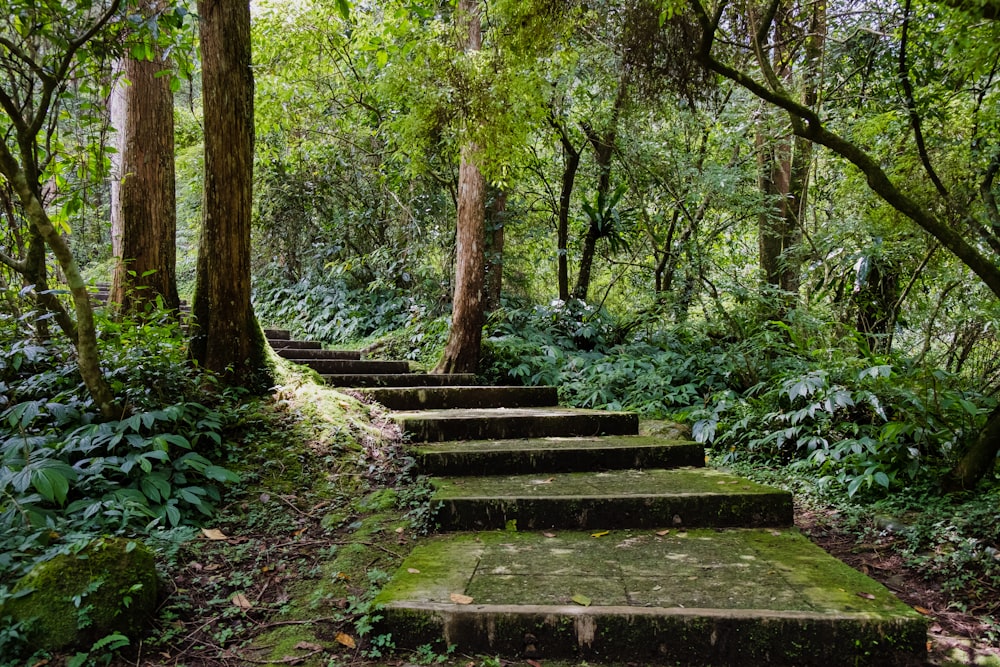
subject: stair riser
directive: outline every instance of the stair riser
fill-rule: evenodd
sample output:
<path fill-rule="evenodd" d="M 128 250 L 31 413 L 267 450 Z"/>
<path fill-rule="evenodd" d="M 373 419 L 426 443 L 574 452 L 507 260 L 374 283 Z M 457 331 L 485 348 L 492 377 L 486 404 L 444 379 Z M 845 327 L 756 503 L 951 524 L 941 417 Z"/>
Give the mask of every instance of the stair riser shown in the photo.
<path fill-rule="evenodd" d="M 619 413 L 595 413 L 587 414 L 548 416 L 535 416 L 513 415 L 509 417 L 471 418 L 464 420 L 444 419 L 423 419 L 416 417 L 397 418 L 396 421 L 413 442 L 435 442 L 457 440 L 501 439 L 550 437 L 565 437 L 607 435 L 633 435 L 638 433 L 638 418 L 635 414 Z"/>
<path fill-rule="evenodd" d="M 286 329 L 264 328 L 263 331 L 266 338 L 273 340 L 288 340 L 292 337 L 290 331 Z"/>
<path fill-rule="evenodd" d="M 843 667 L 864 665 L 901 667 L 926 663 L 926 625 L 919 619 L 905 621 L 834 617 L 821 618 L 810 614 L 757 614 L 697 609 L 644 610 L 635 608 L 567 607 L 498 607 L 494 610 L 448 605 L 407 606 L 394 603 L 382 609 L 382 627 L 391 632 L 397 648 L 414 648 L 443 641 L 456 646 L 459 653 L 532 657 L 538 660 L 559 660 L 620 661 L 626 656 L 630 663 L 700 666 L 757 665 L 800 667 Z M 529 636 L 534 651 L 527 656 L 525 637 Z"/>
<path fill-rule="evenodd" d="M 455 476 L 525 474 L 540 472 L 565 472 L 598 470 L 697 467 L 704 466 L 704 451 L 702 446 L 693 443 L 689 445 L 681 445 L 607 449 L 572 449 L 533 451 L 529 450 L 495 451 L 477 453 L 459 452 L 442 452 L 426 453 L 417 451 L 415 457 L 422 473 L 434 475 L 451 475 Z"/>
<path fill-rule="evenodd" d="M 437 523 L 446 531 L 503 529 L 515 521 L 517 530 L 574 529 L 578 530 L 677 527 L 783 527 L 792 525 L 792 498 L 788 492 L 777 492 L 735 496 L 724 494 L 698 494 L 622 497 L 557 497 L 496 499 L 492 498 L 469 498 L 431 499 Z M 675 524 L 675 517 L 680 517 L 680 524 Z"/>
<path fill-rule="evenodd" d="M 558 405 L 558 399 L 556 387 L 438 387 L 436 388 L 387 388 L 366 390 L 366 394 L 389 409 L 398 410 L 416 410 L 431 409 L 544 407 Z"/>
<path fill-rule="evenodd" d="M 330 359 L 303 359 L 297 361 L 302 364 L 308 366 L 317 372 L 323 374 L 401 374 L 409 372 L 409 363 L 404 361 L 365 361 Z"/>
<path fill-rule="evenodd" d="M 355 388 L 376 387 L 431 386 L 456 385 L 468 385 L 475 381 L 475 375 L 437 375 L 422 373 L 392 374 L 340 373 L 336 374 L 323 374 L 324 379 L 330 386 Z"/>
<path fill-rule="evenodd" d="M 358 361 L 362 358 L 360 352 L 348 350 L 334 350 L 291 348 L 276 348 L 279 356 L 298 363 L 307 363 L 313 360 L 337 360 Z"/>
<path fill-rule="evenodd" d="M 294 340 L 268 339 L 271 346 L 277 350 L 318 350 L 322 348 L 321 342 L 317 341 L 302 341 Z"/>

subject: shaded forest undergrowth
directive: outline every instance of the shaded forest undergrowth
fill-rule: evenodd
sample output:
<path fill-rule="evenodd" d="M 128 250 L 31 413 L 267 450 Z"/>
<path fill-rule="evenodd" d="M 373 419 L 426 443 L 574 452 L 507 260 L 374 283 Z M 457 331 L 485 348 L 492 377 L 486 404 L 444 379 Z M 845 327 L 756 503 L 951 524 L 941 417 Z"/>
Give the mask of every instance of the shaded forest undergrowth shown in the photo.
<path fill-rule="evenodd" d="M 326 387 L 276 360 L 283 380 L 270 397 L 256 398 L 221 389 L 186 363 L 186 342 L 172 318 L 153 309 L 140 322 L 101 322 L 102 342 L 116 390 L 128 398 L 132 412 L 119 422 L 99 422 L 82 391 L 69 354 L 61 343 L 33 343 L 22 320 L 7 319 L 2 370 L 0 513 L 0 601 L 9 596 L 15 579 L 39 561 L 76 550 L 97 534 L 138 537 L 154 548 L 165 591 L 151 632 L 145 639 L 74 648 L 65 656 L 32 655 L 27 645 L 30 628 L 5 621 L 0 638 L 2 665 L 40 664 L 64 656 L 83 664 L 147 665 L 346 664 L 501 664 L 492 657 L 451 655 L 435 646 L 396 656 L 390 635 L 380 633 L 371 600 L 419 536 L 432 528 L 425 486 L 402 449 L 399 434 L 382 419 L 378 408 Z M 584 406 L 634 409 L 650 420 L 681 420 L 709 447 L 714 462 L 767 481 L 791 485 L 799 501 L 796 521 L 814 540 L 929 614 L 936 658 L 967 637 L 981 654 L 995 653 L 1000 641 L 999 493 L 992 478 L 964 496 L 943 496 L 934 485 L 992 401 L 957 375 L 929 371 L 902 358 L 880 357 L 811 319 L 746 328 L 746 336 L 691 326 L 668 329 L 614 318 L 589 305 L 557 303 L 495 313 L 489 325 L 483 381 L 558 385 L 564 402 Z M 377 353 L 429 362 L 441 347 L 441 323 L 420 323 L 368 341 Z"/>

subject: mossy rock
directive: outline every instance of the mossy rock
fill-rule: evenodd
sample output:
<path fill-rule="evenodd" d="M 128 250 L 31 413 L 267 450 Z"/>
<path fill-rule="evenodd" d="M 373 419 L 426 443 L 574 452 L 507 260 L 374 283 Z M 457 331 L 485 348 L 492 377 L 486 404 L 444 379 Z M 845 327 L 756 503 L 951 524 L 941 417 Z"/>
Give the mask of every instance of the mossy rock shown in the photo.
<path fill-rule="evenodd" d="M 155 613 L 158 593 L 158 583 L 153 552 L 139 541 L 116 538 L 102 538 L 94 541 L 77 554 L 62 554 L 37 566 L 17 582 L 12 592 L 15 596 L 0 609 L 0 614 L 28 624 L 28 640 L 34 647 L 51 650 L 72 646 L 87 648 L 97 640 L 116 631 L 131 637 L 141 634 Z"/>

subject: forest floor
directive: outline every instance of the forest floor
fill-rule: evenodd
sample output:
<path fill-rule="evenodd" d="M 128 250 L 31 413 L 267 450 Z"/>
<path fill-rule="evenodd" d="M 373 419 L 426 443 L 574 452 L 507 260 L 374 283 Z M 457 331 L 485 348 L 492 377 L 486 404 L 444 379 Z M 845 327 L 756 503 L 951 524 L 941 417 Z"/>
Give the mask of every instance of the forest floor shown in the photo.
<path fill-rule="evenodd" d="M 359 409 L 344 402 L 344 395 L 323 391 L 324 396 L 286 394 L 271 419 L 286 420 L 278 435 L 248 438 L 245 480 L 206 529 L 185 531 L 160 548 L 167 595 L 151 637 L 112 662 L 112 667 L 248 667 L 254 665 L 298 665 L 306 667 L 446 665 L 460 667 L 540 666 L 569 667 L 552 661 L 507 661 L 495 657 L 457 655 L 428 646 L 413 652 L 394 652 L 391 637 L 379 632 L 373 598 L 428 526 L 426 484 L 411 477 L 398 432 L 379 421 L 378 408 L 370 408 L 373 427 L 339 419 L 311 420 L 307 413 L 329 399 L 338 402 L 342 415 Z M 796 502 L 796 524 L 810 538 L 838 558 L 882 583 L 929 618 L 929 665 L 1000 665 L 1000 647 L 989 645 L 991 626 L 977 617 L 955 611 L 938 585 L 905 566 L 893 547 L 896 536 L 884 530 L 863 538 L 847 531 L 835 510 Z M 33 666 L 62 664 L 56 659 Z"/>

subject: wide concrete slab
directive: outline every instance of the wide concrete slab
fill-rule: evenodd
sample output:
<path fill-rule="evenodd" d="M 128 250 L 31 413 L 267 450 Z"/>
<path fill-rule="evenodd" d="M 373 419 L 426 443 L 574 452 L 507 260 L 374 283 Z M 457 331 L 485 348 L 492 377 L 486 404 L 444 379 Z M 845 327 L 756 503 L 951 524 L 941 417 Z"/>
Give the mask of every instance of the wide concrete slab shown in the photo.
<path fill-rule="evenodd" d="M 444 386 L 440 387 L 393 387 L 368 389 L 363 392 L 389 409 L 407 411 L 416 410 L 466 408 L 491 408 L 504 407 L 509 408 L 554 406 L 558 404 L 558 393 L 556 387 L 490 386 Z"/>
<path fill-rule="evenodd" d="M 475 374 L 438 374 L 416 373 L 340 373 L 338 374 L 321 374 L 325 381 L 332 386 L 357 388 L 372 387 L 434 386 L 455 385 L 468 385 L 475 382 Z"/>
<path fill-rule="evenodd" d="M 498 655 L 504 658 L 621 660 L 642 664 L 724 665 L 921 665 L 926 649 L 926 621 L 883 587 L 828 555 L 792 529 L 679 530 L 669 526 L 660 529 L 582 533 L 493 532 L 465 533 L 433 537 L 416 547 L 375 601 L 382 606 L 383 626 L 399 647 L 412 648 L 430 643 L 454 644 L 464 653 Z"/>
<path fill-rule="evenodd" d="M 501 439 L 564 436 L 632 435 L 638 434 L 638 417 L 633 413 L 549 407 L 545 408 L 516 408 L 429 410 L 395 412 L 390 415 L 413 442 L 433 442 L 457 440 Z"/>
<path fill-rule="evenodd" d="M 361 352 L 354 350 L 333 350 L 309 348 L 288 348 L 282 347 L 276 349 L 279 356 L 300 363 L 306 363 L 306 360 L 326 359 L 347 360 L 354 360 L 356 361 L 361 359 Z"/>
<path fill-rule="evenodd" d="M 711 527 L 736 527 L 786 526 L 792 524 L 792 501 L 790 492 L 759 484 L 715 469 L 685 468 L 672 470 L 626 470 L 599 472 L 546 473 L 535 475 L 433 478 L 431 482 L 435 489 L 431 501 L 436 520 L 443 530 L 473 530 L 503 528 L 515 522 L 518 529 L 596 529 L 614 526 L 624 528 L 662 526 Z"/>
<path fill-rule="evenodd" d="M 545 472 L 596 471 L 614 469 L 638 469 L 700 466 L 704 464 L 703 446 L 692 442 L 666 439 L 656 436 L 607 436 L 600 438 L 568 438 L 560 437 L 521 439 L 462 441 L 414 445 L 408 449 L 415 457 L 421 472 L 434 475 L 507 475 Z"/>

